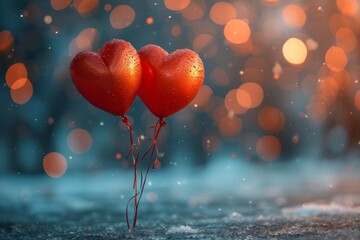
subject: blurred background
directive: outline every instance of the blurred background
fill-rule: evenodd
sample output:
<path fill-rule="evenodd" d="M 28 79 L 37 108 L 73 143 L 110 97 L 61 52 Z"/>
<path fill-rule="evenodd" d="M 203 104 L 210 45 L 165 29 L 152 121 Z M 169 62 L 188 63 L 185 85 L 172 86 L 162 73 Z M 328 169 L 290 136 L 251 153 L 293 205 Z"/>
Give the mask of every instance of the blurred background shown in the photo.
<path fill-rule="evenodd" d="M 136 49 L 148 44 L 156 44 L 171 52 L 180 48 L 188 48 L 197 52 L 204 62 L 206 74 L 204 85 L 196 98 L 187 108 L 166 119 L 168 124 L 161 132 L 159 145 L 160 155 L 158 167 L 165 168 L 170 165 L 199 167 L 228 158 L 241 162 L 249 162 L 253 164 L 271 164 L 275 162 L 295 161 L 302 158 L 323 159 L 335 161 L 358 157 L 360 142 L 359 40 L 360 34 L 360 3 L 356 0 L 317 1 L 245 0 L 223 1 L 187 0 L 112 1 L 86 0 L 55 0 L 45 1 L 5 0 L 0 2 L 0 74 L 2 82 L 0 89 L 0 173 L 33 174 L 46 174 L 56 178 L 71 172 L 91 172 L 114 168 L 132 169 L 125 157 L 129 147 L 128 132 L 121 120 L 90 105 L 76 90 L 69 76 L 69 63 L 76 53 L 85 50 L 97 50 L 107 41 L 117 38 L 131 42 Z M 157 120 L 137 98 L 128 115 L 144 146 L 148 145 L 153 133 L 150 128 Z"/>

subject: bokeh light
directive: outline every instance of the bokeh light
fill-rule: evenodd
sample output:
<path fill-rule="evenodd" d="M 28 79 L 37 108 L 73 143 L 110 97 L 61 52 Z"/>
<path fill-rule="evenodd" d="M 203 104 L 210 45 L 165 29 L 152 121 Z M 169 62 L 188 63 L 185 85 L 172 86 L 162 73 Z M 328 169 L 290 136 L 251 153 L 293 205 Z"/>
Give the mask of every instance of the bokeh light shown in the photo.
<path fill-rule="evenodd" d="M 108 3 L 104 5 L 104 10 L 108 12 L 111 11 L 112 7 L 112 5 Z"/>
<path fill-rule="evenodd" d="M 180 11 L 180 12 L 183 17 L 184 18 L 188 20 L 197 20 L 201 18 L 205 15 L 205 5 L 202 5 L 201 2 L 191 1 L 189 5 L 187 5 L 187 7 Z M 177 2 L 175 1 L 174 1 L 172 2 Z"/>
<path fill-rule="evenodd" d="M 52 17 L 50 15 L 46 15 L 45 17 L 44 15 L 44 22 L 47 24 L 51 24 L 52 22 Z"/>
<path fill-rule="evenodd" d="M 92 13 L 97 9 L 99 4 L 99 0 L 73 0 L 72 6 L 73 4 L 73 6 L 80 15 L 87 15 Z"/>
<path fill-rule="evenodd" d="M 62 10 L 66 8 L 71 5 L 72 0 L 50 0 L 51 5 L 53 9 L 58 11 Z"/>
<path fill-rule="evenodd" d="M 206 105 L 208 103 L 213 92 L 211 88 L 209 86 L 205 85 L 203 85 L 200 89 L 200 90 L 197 95 L 194 99 L 189 105 L 196 109 L 200 109 Z"/>
<path fill-rule="evenodd" d="M 77 154 L 81 154 L 85 153 L 91 148 L 92 144 L 92 137 L 88 131 L 84 129 L 78 128 L 79 129 L 75 129 L 70 132 L 67 138 L 67 143 L 69 148 L 73 153 Z"/>
<path fill-rule="evenodd" d="M 275 160 L 280 156 L 281 152 L 281 144 L 277 137 L 270 135 L 260 137 L 256 144 L 256 151 L 259 157 L 262 159 L 266 161 L 271 161 Z"/>
<path fill-rule="evenodd" d="M 273 133 L 281 131 L 284 127 L 285 122 L 285 118 L 284 115 L 279 109 L 271 107 L 264 107 L 258 114 L 258 122 L 261 128 L 266 131 L 270 133 Z"/>
<path fill-rule="evenodd" d="M 337 45 L 346 51 L 349 52 L 353 51 L 356 47 L 357 43 L 357 38 L 353 31 L 351 29 L 344 27 L 337 29 L 336 33 L 335 38 L 336 36 L 336 41 Z"/>
<path fill-rule="evenodd" d="M 299 28 L 303 27 L 306 21 L 306 15 L 304 11 L 300 6 L 293 4 L 288 4 L 283 10 L 283 18 L 286 24 L 291 27 Z"/>
<path fill-rule="evenodd" d="M 348 58 L 347 55 L 343 49 L 337 46 L 331 46 L 327 51 L 325 57 L 325 61 L 328 68 L 335 72 L 339 72 L 344 70 L 348 62 Z"/>
<path fill-rule="evenodd" d="M 269 6 L 274 5 L 278 4 L 280 0 L 262 0 L 263 3 L 267 5 L 271 5 Z"/>
<path fill-rule="evenodd" d="M 210 17 L 213 22 L 220 25 L 224 25 L 231 20 L 236 18 L 237 14 L 235 7 L 231 4 L 226 2 L 216 2 L 211 8 L 210 13 Z"/>
<path fill-rule="evenodd" d="M 307 54 L 307 50 L 306 46 L 303 41 L 297 38 L 289 38 L 284 44 L 282 50 L 284 57 L 289 63 L 294 64 L 302 64 L 306 60 Z"/>
<path fill-rule="evenodd" d="M 175 0 L 177 1 L 171 0 L 164 0 L 164 3 L 165 5 L 169 10 L 178 11 L 185 9 L 190 3 L 192 1 L 188 0 Z"/>
<path fill-rule="evenodd" d="M 237 19 L 233 19 L 226 23 L 226 24 L 224 28 L 224 35 L 227 40 L 231 43 L 236 44 L 242 44 L 248 41 L 250 37 L 251 32 L 248 23 L 243 20 Z"/>
<path fill-rule="evenodd" d="M 179 25 L 174 25 L 171 29 L 171 35 L 175 37 L 179 36 L 181 33 L 181 29 Z"/>
<path fill-rule="evenodd" d="M 7 30 L 0 32 L 0 52 L 4 52 L 9 51 L 13 44 L 14 40 L 14 38 L 11 32 Z"/>
<path fill-rule="evenodd" d="M 8 69 L 5 76 L 8 87 L 12 88 L 12 85 L 18 80 L 22 78 L 27 78 L 28 75 L 27 70 L 24 64 L 22 63 L 16 63 L 12 65 L 11 65 Z"/>
<path fill-rule="evenodd" d="M 233 89 L 228 92 L 225 97 L 224 103 L 227 110 L 228 111 L 232 113 L 239 114 L 246 113 L 244 112 L 248 111 L 248 108 L 241 105 L 240 106 L 238 99 L 237 101 L 238 89 Z M 244 99 L 249 102 L 251 102 L 251 97 L 248 93 L 248 95 L 242 96 L 242 101 L 246 101 Z M 250 103 L 249 104 L 250 106 Z"/>
<path fill-rule="evenodd" d="M 359 2 L 356 0 L 336 0 L 336 4 L 340 12 L 345 15 L 348 16 L 354 17 L 355 16 L 358 14 Z"/>
<path fill-rule="evenodd" d="M 110 16 L 110 23 L 113 28 L 118 29 L 122 29 L 127 27 L 131 25 L 135 18 L 135 12 L 132 7 L 131 7 L 127 5 L 120 5 L 112 9 Z"/>
<path fill-rule="evenodd" d="M 146 20 L 146 22 L 149 26 L 150 25 L 154 23 L 154 19 L 152 17 L 148 17 Z"/>
<path fill-rule="evenodd" d="M 218 50 L 218 45 L 216 44 L 216 40 L 214 36 L 210 34 L 200 34 L 194 39 L 193 44 L 193 50 L 199 54 L 204 58 L 211 58 L 217 54 Z"/>
<path fill-rule="evenodd" d="M 11 97 L 13 101 L 14 102 L 20 105 L 27 103 L 31 98 L 33 95 L 33 86 L 31 82 L 26 78 L 20 78 L 13 84 L 11 89 L 10 90 Z"/>
<path fill-rule="evenodd" d="M 46 174 L 51 177 L 55 178 L 59 178 L 60 177 L 66 172 L 67 168 L 67 162 L 63 155 L 57 152 L 49 152 L 43 159 L 43 168 Z"/>
<path fill-rule="evenodd" d="M 96 41 L 98 40 L 99 36 L 98 30 L 95 28 L 84 28 L 78 35 L 78 36 L 73 39 L 70 43 L 69 47 L 69 51 L 70 55 L 74 55 L 78 53 L 79 52 L 87 50 L 93 50 L 93 46 Z"/>
<path fill-rule="evenodd" d="M 250 82 L 248 82 L 241 85 L 236 92 L 236 99 L 240 106 L 246 109 L 249 109 L 258 107 L 262 102 L 264 97 L 264 93 L 262 88 L 259 84 Z"/>

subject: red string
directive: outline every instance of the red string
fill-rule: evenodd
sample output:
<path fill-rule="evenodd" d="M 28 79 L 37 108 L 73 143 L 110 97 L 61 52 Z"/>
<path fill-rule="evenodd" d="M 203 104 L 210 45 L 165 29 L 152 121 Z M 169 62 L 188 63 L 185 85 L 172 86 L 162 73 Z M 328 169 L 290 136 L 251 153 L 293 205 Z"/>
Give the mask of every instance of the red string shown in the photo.
<path fill-rule="evenodd" d="M 145 187 L 148 174 L 150 167 L 150 166 L 154 166 L 155 161 L 158 159 L 157 140 L 160 133 L 161 128 L 165 126 L 167 124 L 166 123 L 161 117 L 157 122 L 154 128 L 153 140 L 151 145 L 144 154 L 141 159 L 137 164 L 140 166 L 140 165 L 146 158 L 149 154 L 151 154 L 150 155 L 146 169 L 145 175 L 144 176 L 140 167 L 140 187 L 139 185 L 140 190 L 139 192 L 135 191 L 135 193 L 129 200 L 127 204 L 126 211 L 126 217 L 128 229 L 130 232 L 134 231 L 136 226 L 138 213 L 138 209 L 143 193 Z M 132 226 L 130 227 L 128 212 L 129 205 L 130 203 L 134 198 L 134 216 Z M 156 151 L 156 156 L 154 160 L 154 154 Z M 134 180 L 135 183 L 138 180 Z M 135 167 L 134 170 L 135 172 Z M 137 186 L 136 189 L 137 191 Z"/>
<path fill-rule="evenodd" d="M 137 174 L 138 160 L 140 153 L 140 148 L 141 146 L 139 137 L 137 137 L 131 126 L 130 122 L 129 121 L 125 116 L 121 116 L 122 121 L 124 122 L 127 127 L 129 131 L 130 148 L 128 153 L 126 157 L 127 160 L 132 153 L 133 153 L 135 144 L 134 143 L 133 138 L 133 134 L 137 139 L 137 152 L 136 156 L 132 155 L 133 160 L 134 172 L 134 179 L 133 183 L 134 195 L 132 199 L 134 199 L 134 212 L 135 210 L 135 206 L 137 206 L 137 198 L 138 194 L 137 181 Z M 128 219 L 128 209 L 126 209 L 126 216 L 128 229 L 130 230 L 130 225 Z"/>

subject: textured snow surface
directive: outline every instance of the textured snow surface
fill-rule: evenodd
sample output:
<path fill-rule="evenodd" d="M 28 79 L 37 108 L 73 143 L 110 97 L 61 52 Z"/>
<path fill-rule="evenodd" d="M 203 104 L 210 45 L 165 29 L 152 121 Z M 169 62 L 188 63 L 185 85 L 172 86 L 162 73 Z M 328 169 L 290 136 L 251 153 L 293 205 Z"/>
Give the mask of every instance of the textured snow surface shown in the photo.
<path fill-rule="evenodd" d="M 261 167 L 248 164 L 240 164 L 231 160 L 226 160 L 221 163 L 215 163 L 203 169 L 191 169 L 175 167 L 151 172 L 140 207 L 137 228 L 134 233 L 128 233 L 125 221 L 125 205 L 131 194 L 132 172 L 123 170 L 88 174 L 67 174 L 59 179 L 51 179 L 46 176 L 0 176 L 0 239 L 360 239 L 360 172 L 354 164 L 349 172 L 343 167 L 326 163 L 322 165 L 318 163 L 316 170 L 309 165 L 293 163 L 285 165 Z"/>
<path fill-rule="evenodd" d="M 174 226 L 175 227 L 170 227 L 170 229 L 166 232 L 171 234 L 174 233 L 196 233 L 200 231 L 198 229 L 194 229 L 187 225 L 181 225 L 176 227 Z"/>

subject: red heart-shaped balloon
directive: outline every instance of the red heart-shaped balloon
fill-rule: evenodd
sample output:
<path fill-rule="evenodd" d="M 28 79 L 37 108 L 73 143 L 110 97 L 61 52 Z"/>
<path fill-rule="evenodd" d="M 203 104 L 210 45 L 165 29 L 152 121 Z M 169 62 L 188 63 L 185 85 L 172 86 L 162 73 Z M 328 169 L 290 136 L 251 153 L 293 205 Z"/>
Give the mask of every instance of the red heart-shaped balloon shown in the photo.
<path fill-rule="evenodd" d="M 160 118 L 165 118 L 177 112 L 189 104 L 196 96 L 204 80 L 204 66 L 198 54 L 188 49 L 179 49 L 170 54 L 169 54 L 159 46 L 153 45 L 147 45 L 139 50 L 139 56 L 141 60 L 142 72 L 141 86 L 139 91 L 139 95 L 141 99 L 153 114 Z"/>
<path fill-rule="evenodd" d="M 117 115 L 123 116 L 128 111 L 138 92 L 141 81 L 141 66 L 139 57 L 135 48 L 129 43 L 125 41 L 117 39 L 113 39 L 112 41 L 105 43 L 103 47 L 98 52 L 86 51 L 77 54 L 73 59 L 70 66 L 70 74 L 77 89 L 83 97 L 89 101 L 93 105 L 107 112 Z"/>

